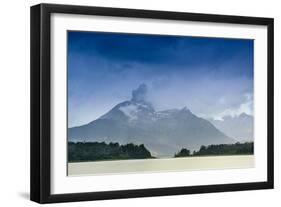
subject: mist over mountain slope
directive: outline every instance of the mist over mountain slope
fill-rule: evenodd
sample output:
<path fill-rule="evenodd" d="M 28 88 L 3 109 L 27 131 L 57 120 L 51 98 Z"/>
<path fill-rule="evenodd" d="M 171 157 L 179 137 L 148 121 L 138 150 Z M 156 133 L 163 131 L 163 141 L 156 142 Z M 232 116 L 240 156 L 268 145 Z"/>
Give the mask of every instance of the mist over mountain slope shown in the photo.
<path fill-rule="evenodd" d="M 184 147 L 193 150 L 198 149 L 201 145 L 234 143 L 236 141 L 229 137 L 216 128 L 215 126 L 205 119 L 197 117 L 188 108 L 166 110 L 162 111 L 156 111 L 150 103 L 146 99 L 147 87 L 145 84 L 141 84 L 136 90 L 133 90 L 131 100 L 119 103 L 108 112 L 99 118 L 85 125 L 68 129 L 68 141 L 80 141 L 117 142 L 121 144 L 131 143 L 138 144 L 144 144 L 154 156 L 163 157 L 170 157 L 174 155 L 174 153 Z"/>
<path fill-rule="evenodd" d="M 253 116 L 249 115 L 245 113 L 242 113 L 238 116 L 233 117 L 229 116 L 225 116 L 222 120 L 218 120 L 210 119 L 209 121 L 216 127 L 223 132 L 229 136 L 234 137 L 237 141 L 242 142 L 248 141 L 252 141 L 254 140 L 253 129 Z"/>

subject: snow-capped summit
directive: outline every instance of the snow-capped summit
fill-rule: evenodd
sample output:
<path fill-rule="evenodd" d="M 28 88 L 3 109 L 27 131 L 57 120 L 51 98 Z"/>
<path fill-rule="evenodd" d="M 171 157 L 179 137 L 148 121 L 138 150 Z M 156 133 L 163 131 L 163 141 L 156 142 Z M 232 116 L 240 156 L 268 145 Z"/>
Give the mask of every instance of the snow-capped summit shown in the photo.
<path fill-rule="evenodd" d="M 100 119 L 111 119 L 129 121 L 137 121 L 135 120 L 151 117 L 155 112 L 155 111 L 151 103 L 149 103 L 146 99 L 147 87 L 145 84 L 141 84 L 138 88 L 132 91 L 132 96 L 131 100 L 122 102 L 123 103 L 118 104 L 106 114 L 100 117 Z"/>

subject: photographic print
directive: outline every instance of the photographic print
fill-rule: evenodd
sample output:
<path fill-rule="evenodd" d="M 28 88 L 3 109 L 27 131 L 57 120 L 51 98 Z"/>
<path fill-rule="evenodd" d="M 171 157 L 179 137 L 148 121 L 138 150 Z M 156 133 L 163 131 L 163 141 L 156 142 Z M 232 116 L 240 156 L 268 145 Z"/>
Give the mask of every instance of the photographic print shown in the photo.
<path fill-rule="evenodd" d="M 103 174 L 110 173 L 196 170 L 234 168 L 249 168 L 254 166 L 253 103 L 253 54 L 254 40 L 246 39 L 215 38 L 165 35 L 133 34 L 98 32 L 68 31 L 67 50 L 68 58 L 68 175 Z"/>
<path fill-rule="evenodd" d="M 249 190 L 274 188 L 274 107 L 273 103 L 274 91 L 274 18 L 163 11 L 51 4 L 39 4 L 31 7 L 30 38 L 31 120 L 30 139 L 30 200 L 40 203 L 46 203 L 114 199 Z"/>

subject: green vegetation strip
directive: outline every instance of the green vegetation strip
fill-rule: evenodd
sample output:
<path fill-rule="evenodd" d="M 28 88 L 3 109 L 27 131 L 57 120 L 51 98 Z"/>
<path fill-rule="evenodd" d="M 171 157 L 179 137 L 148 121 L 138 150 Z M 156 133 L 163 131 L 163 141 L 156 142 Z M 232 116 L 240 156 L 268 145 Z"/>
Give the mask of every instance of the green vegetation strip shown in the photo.
<path fill-rule="evenodd" d="M 137 145 L 130 143 L 125 145 L 121 145 L 118 143 L 110 143 L 108 144 L 104 142 L 68 142 L 68 162 L 77 162 L 96 161 L 115 160 L 138 159 L 149 159 L 154 158 L 149 151 L 143 144 Z M 253 142 L 238 143 L 239 142 L 234 144 L 226 144 L 210 145 L 206 146 L 202 145 L 198 151 L 193 151 L 193 154 L 188 148 L 183 148 L 173 156 L 176 158 L 181 157 L 208 156 L 231 155 L 250 155 L 254 154 L 254 146 Z"/>
<path fill-rule="evenodd" d="M 124 145 L 119 145 L 119 143 L 111 143 L 107 144 L 104 142 L 79 142 L 75 143 L 70 141 L 68 144 L 68 161 L 71 162 L 95 161 L 110 160 L 136 159 L 143 159 L 152 158 L 151 153 L 147 150 L 143 144 L 139 145 L 135 145 L 131 143 Z"/>
<path fill-rule="evenodd" d="M 222 155 L 249 155 L 254 154 L 254 146 L 253 142 L 249 142 L 241 143 L 238 142 L 234 144 L 224 144 L 203 146 L 202 145 L 198 151 L 193 151 L 192 155 L 190 151 L 191 150 L 185 149 L 187 148 L 182 148 L 179 152 L 174 155 L 174 157 L 179 157 L 198 156 L 203 156 Z"/>

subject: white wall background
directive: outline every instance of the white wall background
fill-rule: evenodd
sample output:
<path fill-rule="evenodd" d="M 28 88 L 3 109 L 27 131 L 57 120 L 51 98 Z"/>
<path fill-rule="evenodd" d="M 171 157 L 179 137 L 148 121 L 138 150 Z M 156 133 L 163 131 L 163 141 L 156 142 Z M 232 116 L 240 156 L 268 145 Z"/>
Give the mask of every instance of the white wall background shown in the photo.
<path fill-rule="evenodd" d="M 98 6 L 122 7 L 144 9 L 166 10 L 192 12 L 226 14 L 235 15 L 275 17 L 275 132 L 275 190 L 266 190 L 220 193 L 176 196 L 147 198 L 128 199 L 108 201 L 102 201 L 56 204 L 52 206 L 90 206 L 94 205 L 99 206 L 150 206 L 154 205 L 169 206 L 181 205 L 190 206 L 226 206 L 230 207 L 235 206 L 264 206 L 268 205 L 277 206 L 281 201 L 281 152 L 280 147 L 281 125 L 281 73 L 279 69 L 281 65 L 281 60 L 277 58 L 281 55 L 281 3 L 277 0 L 256 1 L 234 0 L 230 1 L 220 0 L 205 1 L 201 0 L 153 0 L 95 0 L 43 1 L 34 0 L 30 1 L 22 1 L 9 0 L 1 1 L 0 23 L 1 21 L 0 44 L 0 136 L 1 141 L 0 148 L 0 159 L 1 163 L 0 174 L 0 206 L 36 206 L 36 203 L 29 201 L 29 112 L 29 96 L 30 98 L 29 88 L 29 6 L 42 2 L 47 3 L 76 4 Z"/>

